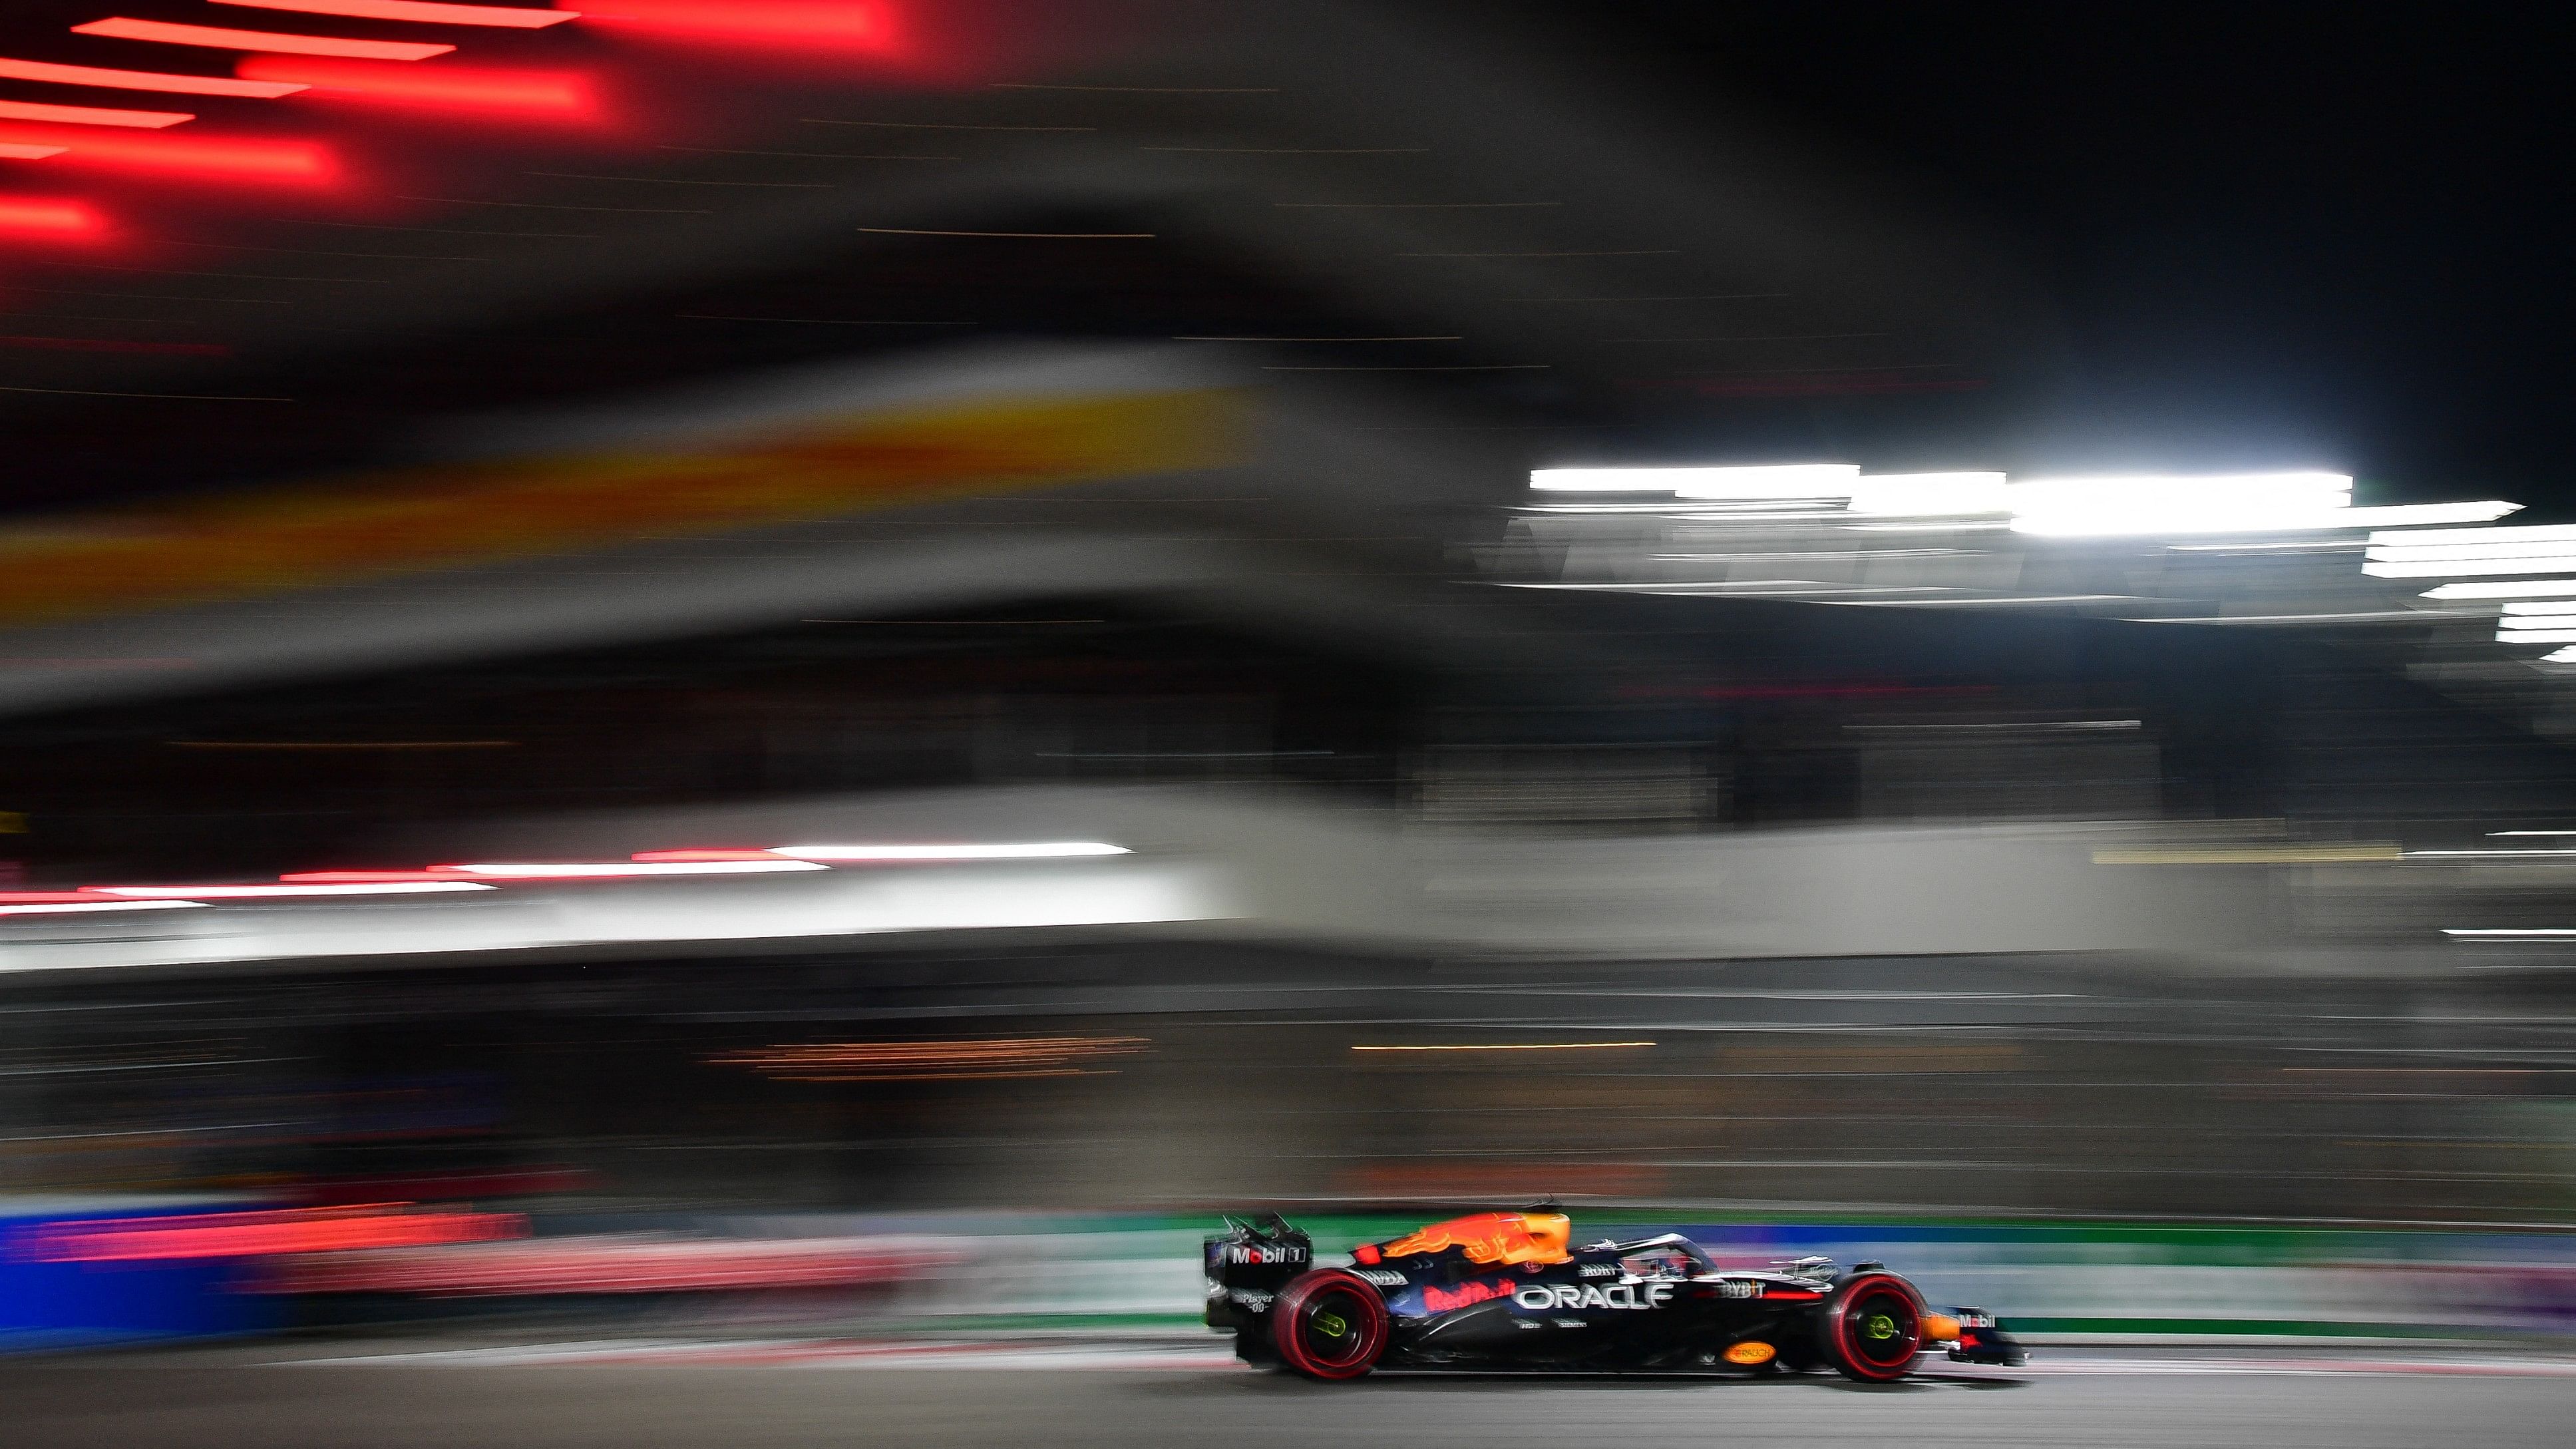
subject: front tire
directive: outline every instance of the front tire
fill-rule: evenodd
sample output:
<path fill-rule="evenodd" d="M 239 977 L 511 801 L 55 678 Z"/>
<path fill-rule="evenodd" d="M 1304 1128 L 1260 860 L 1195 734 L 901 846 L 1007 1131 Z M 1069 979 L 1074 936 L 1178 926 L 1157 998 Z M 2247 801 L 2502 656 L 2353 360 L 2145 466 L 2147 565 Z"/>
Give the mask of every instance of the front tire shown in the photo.
<path fill-rule="evenodd" d="M 1847 1377 L 1860 1382 L 1892 1382 L 1908 1376 L 1922 1347 L 1923 1300 L 1909 1283 L 1890 1273 L 1863 1273 L 1839 1284 L 1823 1306 L 1819 1324 L 1819 1347 L 1823 1358 Z"/>
<path fill-rule="evenodd" d="M 1388 1340 L 1391 1319 L 1375 1285 L 1341 1269 L 1318 1269 L 1298 1276 L 1281 1290 L 1270 1311 L 1273 1342 L 1282 1363 L 1302 1376 L 1322 1380 L 1346 1380 L 1364 1375 L 1374 1367 Z"/>

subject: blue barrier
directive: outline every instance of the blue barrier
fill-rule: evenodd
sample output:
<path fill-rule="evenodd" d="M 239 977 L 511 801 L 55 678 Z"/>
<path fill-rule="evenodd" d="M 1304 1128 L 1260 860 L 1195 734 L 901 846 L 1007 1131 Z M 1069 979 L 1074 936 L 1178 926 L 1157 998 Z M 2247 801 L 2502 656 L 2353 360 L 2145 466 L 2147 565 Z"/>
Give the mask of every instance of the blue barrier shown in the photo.
<path fill-rule="evenodd" d="M 86 1199 L 43 1203 L 0 1203 L 0 1353 L 242 1335 L 270 1331 L 284 1324 L 285 1302 L 277 1297 L 241 1291 L 255 1265 L 244 1259 L 222 1258 L 140 1261 L 46 1261 L 29 1252 L 31 1244 L 45 1229 L 61 1223 L 143 1219 L 239 1210 L 262 1205 L 232 1200 Z"/>

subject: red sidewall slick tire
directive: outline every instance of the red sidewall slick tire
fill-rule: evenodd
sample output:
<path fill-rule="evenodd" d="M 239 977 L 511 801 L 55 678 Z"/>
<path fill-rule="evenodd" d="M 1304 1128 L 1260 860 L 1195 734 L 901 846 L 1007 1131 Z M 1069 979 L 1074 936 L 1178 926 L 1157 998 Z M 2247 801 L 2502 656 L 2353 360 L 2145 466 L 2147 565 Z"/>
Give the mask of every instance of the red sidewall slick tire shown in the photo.
<path fill-rule="evenodd" d="M 1867 1382 L 1891 1382 L 1908 1376 L 1922 1345 L 1923 1300 L 1910 1284 L 1893 1274 L 1871 1273 L 1855 1277 L 1839 1287 L 1827 1304 L 1821 1322 L 1822 1347 L 1833 1365 L 1849 1378 Z"/>
<path fill-rule="evenodd" d="M 1390 1326 L 1389 1314 L 1375 1285 L 1340 1269 L 1318 1269 L 1296 1277 L 1281 1290 L 1270 1311 L 1272 1337 L 1282 1362 L 1296 1373 L 1322 1380 L 1347 1380 L 1370 1372 L 1387 1345 Z"/>

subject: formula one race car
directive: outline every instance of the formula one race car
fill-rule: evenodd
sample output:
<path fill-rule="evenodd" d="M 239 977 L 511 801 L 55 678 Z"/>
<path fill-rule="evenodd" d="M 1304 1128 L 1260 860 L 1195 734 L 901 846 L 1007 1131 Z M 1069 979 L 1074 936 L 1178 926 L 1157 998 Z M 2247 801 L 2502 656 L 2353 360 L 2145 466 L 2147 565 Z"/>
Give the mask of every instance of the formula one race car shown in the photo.
<path fill-rule="evenodd" d="M 1683 1234 L 1672 1232 L 1570 1248 L 1571 1221 L 1558 1211 L 1469 1214 L 1355 1250 L 1349 1266 L 1318 1266 L 1309 1237 L 1275 1215 L 1254 1222 L 1226 1218 L 1228 1232 L 1206 1239 L 1207 1326 L 1234 1333 L 1239 1358 L 1325 1380 L 1354 1378 L 1377 1368 L 1636 1372 L 1801 1371 L 1828 1366 L 1857 1381 L 1893 1381 L 1911 1373 L 1919 1354 L 1935 1348 L 1965 1362 L 2018 1365 L 2026 1356 L 1989 1313 L 1972 1307 L 1933 1311 L 1910 1283 L 1871 1261 L 1841 1272 L 1829 1259 L 1809 1257 L 1754 1271 L 1721 1270 Z"/>

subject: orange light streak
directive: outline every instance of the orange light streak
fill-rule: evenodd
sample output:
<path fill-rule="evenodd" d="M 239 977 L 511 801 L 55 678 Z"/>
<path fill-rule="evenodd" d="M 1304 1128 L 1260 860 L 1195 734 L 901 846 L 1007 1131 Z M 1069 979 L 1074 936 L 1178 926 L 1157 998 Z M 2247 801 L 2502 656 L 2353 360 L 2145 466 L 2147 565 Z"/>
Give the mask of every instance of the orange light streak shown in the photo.
<path fill-rule="evenodd" d="M 449 24 L 528 29 L 544 28 L 578 18 L 581 12 L 473 4 L 430 3 L 426 0 L 209 0 L 213 3 L 289 12 L 433 24 Z"/>
<path fill-rule="evenodd" d="M 234 79 L 148 72 L 0 58 L 0 77 L 49 83 L 184 94 L 274 99 L 301 90 L 305 87 Z"/>
<path fill-rule="evenodd" d="M 71 27 L 73 33 L 221 49 L 405 61 L 418 60 L 454 51 L 453 44 L 374 41 L 241 30 L 114 17 Z"/>
<path fill-rule="evenodd" d="M 1150 1044 L 1147 1039 L 1121 1036 L 786 1044 L 712 1056 L 710 1064 L 745 1067 L 775 1079 L 804 1081 L 895 1080 L 955 1080 L 1089 1074 L 1074 1063 L 1141 1052 Z"/>
<path fill-rule="evenodd" d="M 8 101 L 0 101 L 0 119 L 156 129 L 164 128 L 195 119 L 192 113 L 153 111 Z"/>

